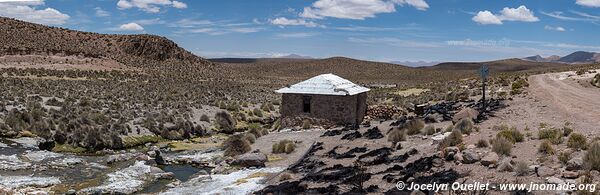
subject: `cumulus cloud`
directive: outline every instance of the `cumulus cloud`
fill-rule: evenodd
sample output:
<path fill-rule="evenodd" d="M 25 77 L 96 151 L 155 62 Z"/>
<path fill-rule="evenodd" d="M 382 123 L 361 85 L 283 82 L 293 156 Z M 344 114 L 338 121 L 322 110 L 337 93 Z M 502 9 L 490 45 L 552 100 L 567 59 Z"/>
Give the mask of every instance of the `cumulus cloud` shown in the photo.
<path fill-rule="evenodd" d="M 511 8 L 505 7 L 501 12 L 500 18 L 503 20 L 513 21 L 534 22 L 539 21 L 539 19 L 535 16 L 534 16 L 533 12 L 523 5 L 522 5 L 517 8 Z"/>
<path fill-rule="evenodd" d="M 471 19 L 477 23 L 484 24 L 503 24 L 502 20 L 503 21 L 511 21 L 532 22 L 536 22 L 540 19 L 534 16 L 533 12 L 523 5 L 522 5 L 517 8 L 510 8 L 506 7 L 501 10 L 499 14 L 494 14 L 488 10 L 480 11 Z"/>
<path fill-rule="evenodd" d="M 600 0 L 576 0 L 576 4 L 589 7 L 600 7 Z"/>
<path fill-rule="evenodd" d="M 395 8 L 396 5 L 407 5 L 415 7 L 420 10 L 424 10 L 430 7 L 424 0 L 318 0 L 309 7 L 305 7 L 300 16 L 304 18 L 321 19 L 328 17 L 347 19 L 354 19 L 363 20 L 366 18 L 373 18 L 376 14 L 383 13 L 391 13 L 396 11 Z"/>
<path fill-rule="evenodd" d="M 124 31 L 142 31 L 145 29 L 142 26 L 134 22 L 129 23 L 125 24 L 119 26 L 119 30 Z"/>
<path fill-rule="evenodd" d="M 544 28 L 544 29 L 549 30 L 557 31 L 562 32 L 566 31 L 566 29 L 562 27 L 558 26 L 555 27 L 546 25 Z"/>
<path fill-rule="evenodd" d="M 38 7 L 44 5 L 44 1 L 40 0 L 36 1 L 26 1 L 0 2 L 0 16 L 6 17 L 13 18 L 34 23 L 49 25 L 58 25 L 65 24 L 70 17 L 70 16 L 59 11 L 53 8 L 38 9 Z"/>
<path fill-rule="evenodd" d="M 173 7 L 180 9 L 183 9 L 187 8 L 187 4 L 186 4 L 182 2 L 177 1 L 173 1 Z"/>
<path fill-rule="evenodd" d="M 426 0 L 395 0 L 397 3 L 401 5 L 406 4 L 414 7 L 418 9 L 419 10 L 425 10 L 429 8 L 429 5 L 424 1 Z"/>
<path fill-rule="evenodd" d="M 319 25 L 314 22 L 310 21 L 307 21 L 303 19 L 289 19 L 284 17 L 280 17 L 275 19 L 270 20 L 271 23 L 275 25 L 284 26 L 299 26 L 314 27 L 318 27 Z"/>
<path fill-rule="evenodd" d="M 487 10 L 483 11 L 479 11 L 472 19 L 474 21 L 481 24 L 502 24 L 502 23 L 501 19 Z"/>
<path fill-rule="evenodd" d="M 137 8 L 146 12 L 151 13 L 156 13 L 160 12 L 160 7 L 163 6 L 171 6 L 175 8 L 182 9 L 187 8 L 187 4 L 184 3 L 179 1 L 163 0 L 119 0 L 117 3 L 117 7 L 120 9 L 124 9 Z"/>

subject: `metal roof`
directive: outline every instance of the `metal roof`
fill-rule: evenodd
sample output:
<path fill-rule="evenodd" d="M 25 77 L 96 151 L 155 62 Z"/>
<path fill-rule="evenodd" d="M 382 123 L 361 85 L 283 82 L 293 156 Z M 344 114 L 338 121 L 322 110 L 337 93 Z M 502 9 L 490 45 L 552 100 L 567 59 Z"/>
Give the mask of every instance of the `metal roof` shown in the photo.
<path fill-rule="evenodd" d="M 365 92 L 369 91 L 370 89 L 355 84 L 350 81 L 330 73 L 331 74 L 324 74 L 313 77 L 309 79 L 293 85 L 275 91 L 278 93 L 309 94 L 330 95 L 354 95 Z"/>

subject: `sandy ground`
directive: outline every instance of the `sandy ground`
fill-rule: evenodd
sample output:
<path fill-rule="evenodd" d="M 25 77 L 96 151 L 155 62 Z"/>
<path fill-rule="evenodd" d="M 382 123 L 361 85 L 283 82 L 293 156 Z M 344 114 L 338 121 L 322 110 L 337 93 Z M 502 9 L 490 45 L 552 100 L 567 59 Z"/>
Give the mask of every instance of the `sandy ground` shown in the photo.
<path fill-rule="evenodd" d="M 252 151 L 257 149 L 266 154 L 272 158 L 274 157 L 281 158 L 280 160 L 275 160 L 267 163 L 267 167 L 286 167 L 298 161 L 307 151 L 313 143 L 324 131 L 319 129 L 310 129 L 312 130 L 296 131 L 273 132 L 267 135 L 258 138 L 254 144 L 252 144 Z M 293 153 L 287 154 L 272 154 L 272 145 L 280 141 L 285 139 L 295 141 L 297 145 Z"/>

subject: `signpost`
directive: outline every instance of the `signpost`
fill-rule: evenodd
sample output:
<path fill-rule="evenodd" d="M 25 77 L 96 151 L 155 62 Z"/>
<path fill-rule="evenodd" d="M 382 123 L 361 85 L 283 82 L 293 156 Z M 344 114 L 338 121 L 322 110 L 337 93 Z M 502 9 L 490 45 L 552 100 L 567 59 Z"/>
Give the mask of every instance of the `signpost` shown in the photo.
<path fill-rule="evenodd" d="M 487 79 L 489 74 L 489 69 L 487 65 L 483 64 L 480 68 L 479 70 L 479 74 L 482 80 L 482 92 L 483 90 L 482 97 L 482 113 L 486 111 L 486 101 L 485 97 L 486 91 L 485 93 Z"/>

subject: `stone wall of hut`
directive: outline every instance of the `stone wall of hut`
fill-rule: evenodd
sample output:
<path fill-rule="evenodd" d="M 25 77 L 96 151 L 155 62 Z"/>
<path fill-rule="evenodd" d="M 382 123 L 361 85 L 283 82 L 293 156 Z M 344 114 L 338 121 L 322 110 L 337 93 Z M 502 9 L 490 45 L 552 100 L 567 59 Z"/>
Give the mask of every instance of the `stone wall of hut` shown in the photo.
<path fill-rule="evenodd" d="M 291 117 L 300 116 L 326 119 L 338 124 L 356 124 L 361 122 L 366 113 L 366 105 L 367 93 L 362 93 L 357 95 L 349 96 L 321 95 L 303 94 L 283 94 L 282 97 L 281 113 L 282 117 Z M 310 113 L 305 113 L 303 109 L 303 99 L 306 97 L 310 97 Z"/>

